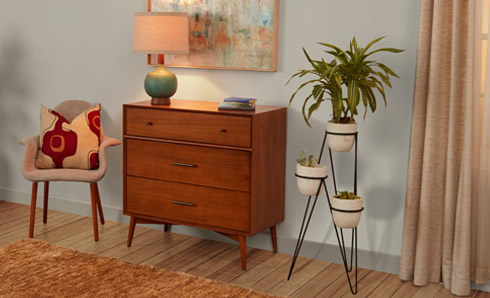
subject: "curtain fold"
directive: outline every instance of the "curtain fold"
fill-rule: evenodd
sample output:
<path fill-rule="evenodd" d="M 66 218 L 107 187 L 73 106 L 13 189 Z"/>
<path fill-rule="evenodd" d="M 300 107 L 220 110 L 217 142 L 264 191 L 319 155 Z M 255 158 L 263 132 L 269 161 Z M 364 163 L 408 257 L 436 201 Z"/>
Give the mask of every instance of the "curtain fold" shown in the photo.
<path fill-rule="evenodd" d="M 470 264 L 472 213 L 472 174 L 474 170 L 472 156 L 474 132 L 473 122 L 476 84 L 481 79 L 475 69 L 480 69 L 480 52 L 475 51 L 475 45 L 481 50 L 481 26 L 477 26 L 480 0 L 421 0 L 421 11 L 410 152 L 400 272 L 400 278 L 404 280 L 413 280 L 415 285 L 425 285 L 431 282 L 441 282 L 455 295 L 466 295 L 470 294 Z"/>
<path fill-rule="evenodd" d="M 471 239 L 471 279 L 478 284 L 486 284 L 490 278 L 490 171 L 490 59 L 490 47 L 487 47 L 486 57 L 487 61 L 485 68 L 485 79 L 482 98 L 475 99 L 473 117 L 474 121 L 473 134 L 475 136 L 473 144 L 473 191 L 472 214 Z M 490 28 L 489 22 L 485 31 L 488 33 Z M 483 89 L 479 87 L 475 92 L 479 92 Z M 487 19 L 490 14 L 487 10 Z M 489 9 L 487 0 L 487 4 L 486 9 Z"/>

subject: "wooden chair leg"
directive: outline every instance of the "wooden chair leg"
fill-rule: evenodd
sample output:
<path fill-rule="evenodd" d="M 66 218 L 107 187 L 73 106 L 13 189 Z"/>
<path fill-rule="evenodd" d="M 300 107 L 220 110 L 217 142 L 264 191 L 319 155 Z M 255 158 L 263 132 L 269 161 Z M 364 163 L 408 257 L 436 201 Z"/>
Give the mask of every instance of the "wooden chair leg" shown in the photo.
<path fill-rule="evenodd" d="M 43 223 L 46 224 L 47 222 L 48 205 L 49 187 L 49 181 L 44 181 L 44 196 L 43 213 Z"/>
<path fill-rule="evenodd" d="M 130 221 L 128 233 L 127 247 L 130 247 L 132 243 L 132 240 L 135 228 L 136 222 L 137 221 L 135 217 L 131 216 L 130 219 Z"/>
<path fill-rule="evenodd" d="M 246 250 L 246 237 L 244 236 L 240 236 L 239 234 L 238 238 L 239 237 L 240 248 L 241 258 L 242 269 L 245 270 L 247 269 Z"/>
<path fill-rule="evenodd" d="M 96 203 L 97 202 L 98 211 L 100 218 L 101 224 L 104 225 L 105 223 L 104 214 L 103 216 L 103 211 L 100 198 L 100 195 L 97 183 L 93 183 L 95 184 L 96 193 L 97 197 Z"/>
<path fill-rule="evenodd" d="M 276 227 L 275 225 L 270 228 L 270 229 L 272 241 L 273 248 L 273 252 L 276 253 L 277 253 L 277 240 Z"/>
<path fill-rule="evenodd" d="M 31 201 L 30 219 L 29 232 L 29 238 L 33 238 L 34 228 L 35 216 L 36 208 L 37 188 L 38 184 L 37 182 L 33 182 L 32 186 Z"/>
<path fill-rule="evenodd" d="M 92 183 L 90 184 L 91 194 L 92 214 L 93 218 L 94 238 L 96 242 L 97 241 L 99 240 L 98 229 L 97 210 L 97 187 L 95 183 Z"/>

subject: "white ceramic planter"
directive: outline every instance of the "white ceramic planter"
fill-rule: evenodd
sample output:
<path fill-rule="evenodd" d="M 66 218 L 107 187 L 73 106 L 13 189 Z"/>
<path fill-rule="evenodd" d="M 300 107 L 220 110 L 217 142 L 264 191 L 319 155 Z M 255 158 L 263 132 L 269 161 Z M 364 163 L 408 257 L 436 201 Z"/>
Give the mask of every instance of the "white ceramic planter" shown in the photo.
<path fill-rule="evenodd" d="M 359 222 L 361 217 L 362 211 L 356 212 L 343 212 L 332 210 L 332 214 L 334 222 L 338 227 L 345 228 L 353 228 L 357 226 Z M 343 210 L 358 210 L 362 209 L 363 205 L 363 199 L 361 198 L 353 200 L 337 199 L 339 198 L 332 197 L 331 204 L 333 208 Z"/>
<path fill-rule="evenodd" d="M 327 141 L 329 146 L 333 151 L 342 152 L 347 152 L 351 150 L 354 144 L 355 139 L 355 135 L 336 135 L 328 134 Z M 357 122 L 349 123 L 337 123 L 330 121 L 328 121 L 326 127 L 327 132 L 344 133 L 355 133 L 357 130 Z"/>
<path fill-rule="evenodd" d="M 308 196 L 317 194 L 318 188 L 321 182 L 321 179 L 309 179 L 297 177 L 297 187 L 301 193 Z M 327 174 L 327 167 L 324 165 L 315 165 L 315 167 L 305 167 L 298 163 L 296 170 L 296 174 L 307 177 L 325 177 Z"/>

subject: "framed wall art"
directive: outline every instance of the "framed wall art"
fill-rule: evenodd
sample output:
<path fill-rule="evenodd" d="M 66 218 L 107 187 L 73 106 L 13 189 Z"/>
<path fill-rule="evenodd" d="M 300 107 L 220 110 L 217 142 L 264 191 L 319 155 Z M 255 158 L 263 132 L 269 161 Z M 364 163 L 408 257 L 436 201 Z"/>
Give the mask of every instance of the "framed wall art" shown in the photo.
<path fill-rule="evenodd" d="M 190 51 L 189 55 L 165 55 L 165 66 L 176 67 L 247 70 L 260 71 L 277 71 L 277 52 L 278 0 L 147 0 L 148 11 L 162 11 L 187 12 L 189 16 L 189 33 Z M 156 55 L 149 55 L 148 64 L 156 64 Z"/>

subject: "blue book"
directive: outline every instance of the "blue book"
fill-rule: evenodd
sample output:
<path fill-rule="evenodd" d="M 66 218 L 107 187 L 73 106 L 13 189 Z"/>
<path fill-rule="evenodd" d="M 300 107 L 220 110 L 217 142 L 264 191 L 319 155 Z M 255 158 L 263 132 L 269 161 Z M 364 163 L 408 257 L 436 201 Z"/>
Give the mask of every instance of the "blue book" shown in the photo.
<path fill-rule="evenodd" d="M 255 110 L 255 104 L 253 103 L 230 102 L 229 102 L 223 102 L 218 106 L 218 110 L 246 110 L 251 111 Z"/>
<path fill-rule="evenodd" d="M 229 97 L 222 100 L 225 102 L 231 102 L 248 103 L 254 103 L 258 100 L 255 98 L 237 97 Z"/>

